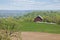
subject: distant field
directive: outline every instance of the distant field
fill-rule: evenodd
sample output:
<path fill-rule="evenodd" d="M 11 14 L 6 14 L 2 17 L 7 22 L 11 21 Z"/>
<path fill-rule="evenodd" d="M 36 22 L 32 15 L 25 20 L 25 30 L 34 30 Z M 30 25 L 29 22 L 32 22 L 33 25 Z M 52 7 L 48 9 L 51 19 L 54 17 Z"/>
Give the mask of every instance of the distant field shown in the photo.
<path fill-rule="evenodd" d="M 55 33 L 60 33 L 60 25 L 55 24 L 51 24 L 41 23 L 36 23 L 28 22 L 24 22 L 20 24 L 23 26 L 19 27 L 21 31 L 25 31 L 36 32 L 42 32 Z"/>

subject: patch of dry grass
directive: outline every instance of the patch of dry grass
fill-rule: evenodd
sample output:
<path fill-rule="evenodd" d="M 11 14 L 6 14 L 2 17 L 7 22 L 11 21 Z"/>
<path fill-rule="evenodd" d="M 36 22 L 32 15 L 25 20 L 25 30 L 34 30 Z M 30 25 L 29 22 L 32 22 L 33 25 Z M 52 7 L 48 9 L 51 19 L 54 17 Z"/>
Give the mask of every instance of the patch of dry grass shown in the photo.
<path fill-rule="evenodd" d="M 9 31 L 7 34 L 6 30 L 0 30 L 0 40 L 22 40 L 21 36 L 21 32 L 14 32 L 11 34 L 9 34 Z"/>
<path fill-rule="evenodd" d="M 0 40 L 10 40 L 10 36 L 7 34 L 5 30 L 0 30 Z"/>

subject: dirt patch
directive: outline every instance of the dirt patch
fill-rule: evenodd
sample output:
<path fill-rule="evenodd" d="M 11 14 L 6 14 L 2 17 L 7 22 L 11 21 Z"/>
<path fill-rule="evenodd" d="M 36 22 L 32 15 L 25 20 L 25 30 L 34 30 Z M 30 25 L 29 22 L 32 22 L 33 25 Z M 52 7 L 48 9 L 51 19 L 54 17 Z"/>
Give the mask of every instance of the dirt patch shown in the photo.
<path fill-rule="evenodd" d="M 60 40 L 60 34 L 54 34 L 46 33 L 34 32 L 23 32 L 21 33 L 22 37 L 22 40 Z"/>
<path fill-rule="evenodd" d="M 5 32 L 5 31 L 0 31 L 0 36 L 4 37 L 2 39 L 4 38 L 4 40 L 7 39 L 8 40 L 11 39 L 11 40 L 60 40 L 60 34 L 42 33 L 41 32 L 14 32 L 11 35 L 8 36 Z M 0 38 L 1 38 L 1 37 Z M 7 39 L 8 38 L 8 39 Z"/>

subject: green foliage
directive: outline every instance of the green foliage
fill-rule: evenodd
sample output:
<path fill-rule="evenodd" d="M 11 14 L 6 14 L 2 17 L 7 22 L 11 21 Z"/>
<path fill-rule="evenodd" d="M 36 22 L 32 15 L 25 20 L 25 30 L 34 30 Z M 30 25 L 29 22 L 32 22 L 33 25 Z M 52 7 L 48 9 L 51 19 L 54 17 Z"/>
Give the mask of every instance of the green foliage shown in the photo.
<path fill-rule="evenodd" d="M 32 12 L 27 14 L 19 18 L 22 19 L 24 21 L 33 22 L 34 18 L 35 18 L 39 15 L 43 17 L 43 22 L 50 22 L 60 24 L 60 11 L 34 11 Z"/>
<path fill-rule="evenodd" d="M 7 17 L 9 18 L 0 18 L 0 33 L 2 29 L 3 31 L 4 29 L 4 33 L 1 33 L 0 38 L 0 40 L 9 40 L 11 39 L 7 37 L 10 37 L 11 34 L 19 30 L 20 24 L 17 19 L 16 19 L 12 17 Z"/>
<path fill-rule="evenodd" d="M 9 17 L 5 19 L 5 18 L 0 19 L 0 25 L 1 29 L 6 30 L 12 30 L 13 31 L 16 27 L 17 29 L 19 25 L 20 26 L 17 20 L 13 18 Z"/>
<path fill-rule="evenodd" d="M 24 31 L 31 31 L 44 32 L 49 32 L 60 33 L 60 17 L 60 12 L 58 11 L 36 11 L 32 12 L 23 16 L 21 16 L 17 18 L 10 17 L 4 18 L 0 18 L 0 30 L 5 30 L 9 33 L 10 31 L 10 33 L 16 31 L 21 31 L 19 30 Z M 39 23 L 33 23 L 33 21 L 36 16 L 37 16 L 40 15 L 43 17 L 43 22 L 53 23 L 57 23 L 57 24 L 47 24 L 42 23 L 38 24 Z M 59 25 L 56 25 L 58 24 L 59 24 Z"/>

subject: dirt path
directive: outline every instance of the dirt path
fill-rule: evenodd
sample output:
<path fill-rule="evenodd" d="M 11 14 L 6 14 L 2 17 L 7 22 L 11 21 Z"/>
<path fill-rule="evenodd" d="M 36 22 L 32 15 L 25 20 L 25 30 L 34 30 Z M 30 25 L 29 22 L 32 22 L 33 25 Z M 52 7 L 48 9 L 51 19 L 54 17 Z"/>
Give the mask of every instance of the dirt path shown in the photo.
<path fill-rule="evenodd" d="M 60 40 L 60 34 L 54 34 L 46 33 L 34 32 L 24 32 L 20 33 L 22 34 L 22 40 Z"/>
<path fill-rule="evenodd" d="M 3 30 L 1 31 L 0 32 L 0 36 L 2 36 L 4 38 L 8 38 L 8 37 L 12 40 L 60 40 L 60 34 L 55 34 L 47 33 L 35 32 L 15 32 L 11 34 L 11 35 L 7 37 L 6 35 L 7 35 L 5 31 Z"/>

